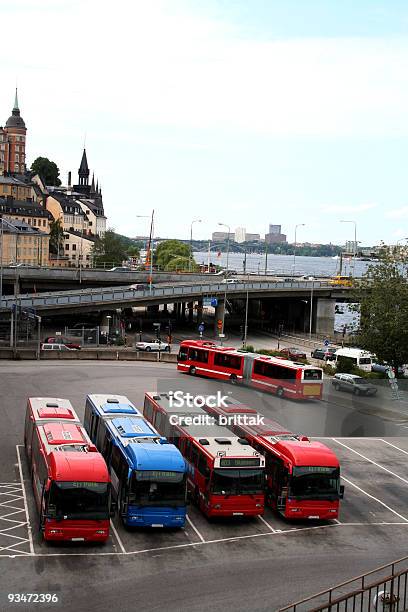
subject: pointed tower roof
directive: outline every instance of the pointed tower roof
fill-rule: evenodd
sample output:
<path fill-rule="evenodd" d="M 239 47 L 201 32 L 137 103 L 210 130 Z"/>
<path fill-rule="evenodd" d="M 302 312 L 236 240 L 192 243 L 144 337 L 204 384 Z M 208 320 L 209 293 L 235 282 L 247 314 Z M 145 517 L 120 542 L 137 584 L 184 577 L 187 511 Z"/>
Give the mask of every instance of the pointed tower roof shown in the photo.
<path fill-rule="evenodd" d="M 91 189 L 91 193 L 95 193 L 95 188 L 94 173 L 92 175 Z"/>
<path fill-rule="evenodd" d="M 81 175 L 81 174 L 89 176 L 89 169 L 87 160 L 86 149 L 84 148 L 82 157 L 79 170 L 79 174 Z"/>
<path fill-rule="evenodd" d="M 7 121 L 5 127 L 8 128 L 17 128 L 24 129 L 26 128 L 25 123 L 21 116 L 20 117 L 20 112 L 18 104 L 18 98 L 17 89 L 16 87 L 14 106 L 12 110 L 12 114 Z"/>

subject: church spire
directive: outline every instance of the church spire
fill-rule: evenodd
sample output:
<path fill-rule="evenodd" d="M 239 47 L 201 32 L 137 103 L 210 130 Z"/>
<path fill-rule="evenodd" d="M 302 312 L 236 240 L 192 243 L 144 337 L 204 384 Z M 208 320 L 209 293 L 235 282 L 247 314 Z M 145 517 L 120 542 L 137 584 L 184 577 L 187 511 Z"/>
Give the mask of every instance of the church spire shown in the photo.
<path fill-rule="evenodd" d="M 87 186 L 89 181 L 89 175 L 90 173 L 88 165 L 86 153 L 86 149 L 84 148 L 82 157 L 80 167 L 78 171 L 79 181 L 79 185 L 83 185 Z"/>
<path fill-rule="evenodd" d="M 18 96 L 17 88 L 16 86 L 15 95 L 15 100 L 13 110 L 15 110 L 19 111 Z"/>
<path fill-rule="evenodd" d="M 95 187 L 94 172 L 92 175 L 91 189 L 91 193 L 95 193 Z"/>

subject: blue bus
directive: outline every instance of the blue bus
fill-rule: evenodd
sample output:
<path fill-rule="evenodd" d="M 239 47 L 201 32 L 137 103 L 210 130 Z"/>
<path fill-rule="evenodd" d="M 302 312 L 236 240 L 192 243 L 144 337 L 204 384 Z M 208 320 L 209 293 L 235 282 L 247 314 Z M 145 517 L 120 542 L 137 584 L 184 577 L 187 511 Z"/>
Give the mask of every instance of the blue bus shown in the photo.
<path fill-rule="evenodd" d="M 119 515 L 126 527 L 184 527 L 186 519 L 186 463 L 179 450 L 158 433 L 137 408 L 125 396 L 103 395 L 87 395 L 84 424 L 89 436 L 105 459 L 110 473 L 112 484 L 112 494 L 117 506 Z"/>

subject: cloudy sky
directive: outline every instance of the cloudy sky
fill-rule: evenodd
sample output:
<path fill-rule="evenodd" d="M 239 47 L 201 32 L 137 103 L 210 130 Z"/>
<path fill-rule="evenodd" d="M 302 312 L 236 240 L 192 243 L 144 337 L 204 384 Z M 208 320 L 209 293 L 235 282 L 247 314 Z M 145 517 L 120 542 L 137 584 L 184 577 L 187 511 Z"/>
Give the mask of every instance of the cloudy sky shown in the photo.
<path fill-rule="evenodd" d="M 156 210 L 158 235 L 188 238 L 192 218 L 204 220 L 194 226 L 194 237 L 207 238 L 220 222 L 263 234 L 270 223 L 279 223 L 292 241 L 295 223 L 307 224 L 298 230 L 298 240 L 341 243 L 353 237 L 353 225 L 340 223 L 340 219 L 356 220 L 359 240 L 365 245 L 408 237 L 408 38 L 408 3 L 404 0 L 176 0 L 15 0 L 0 5 L 2 32 L 0 123 L 5 123 L 11 110 L 16 82 L 19 89 L 20 109 L 28 128 L 28 163 L 41 154 L 57 162 L 65 183 L 68 170 L 77 172 L 85 138 L 89 165 L 102 184 L 109 224 L 129 236 L 147 232 L 148 220 L 136 218 Z"/>

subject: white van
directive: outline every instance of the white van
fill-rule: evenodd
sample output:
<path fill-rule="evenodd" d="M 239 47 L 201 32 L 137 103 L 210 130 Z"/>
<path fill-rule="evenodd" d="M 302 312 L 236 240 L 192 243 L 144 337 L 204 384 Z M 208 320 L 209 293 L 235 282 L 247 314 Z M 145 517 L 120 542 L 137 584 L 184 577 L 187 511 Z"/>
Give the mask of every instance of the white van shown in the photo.
<path fill-rule="evenodd" d="M 336 351 L 333 357 L 333 359 L 337 365 L 338 358 L 346 358 L 351 360 L 355 366 L 362 370 L 367 371 L 371 371 L 374 356 L 370 353 L 362 349 L 356 348 L 341 348 Z"/>

